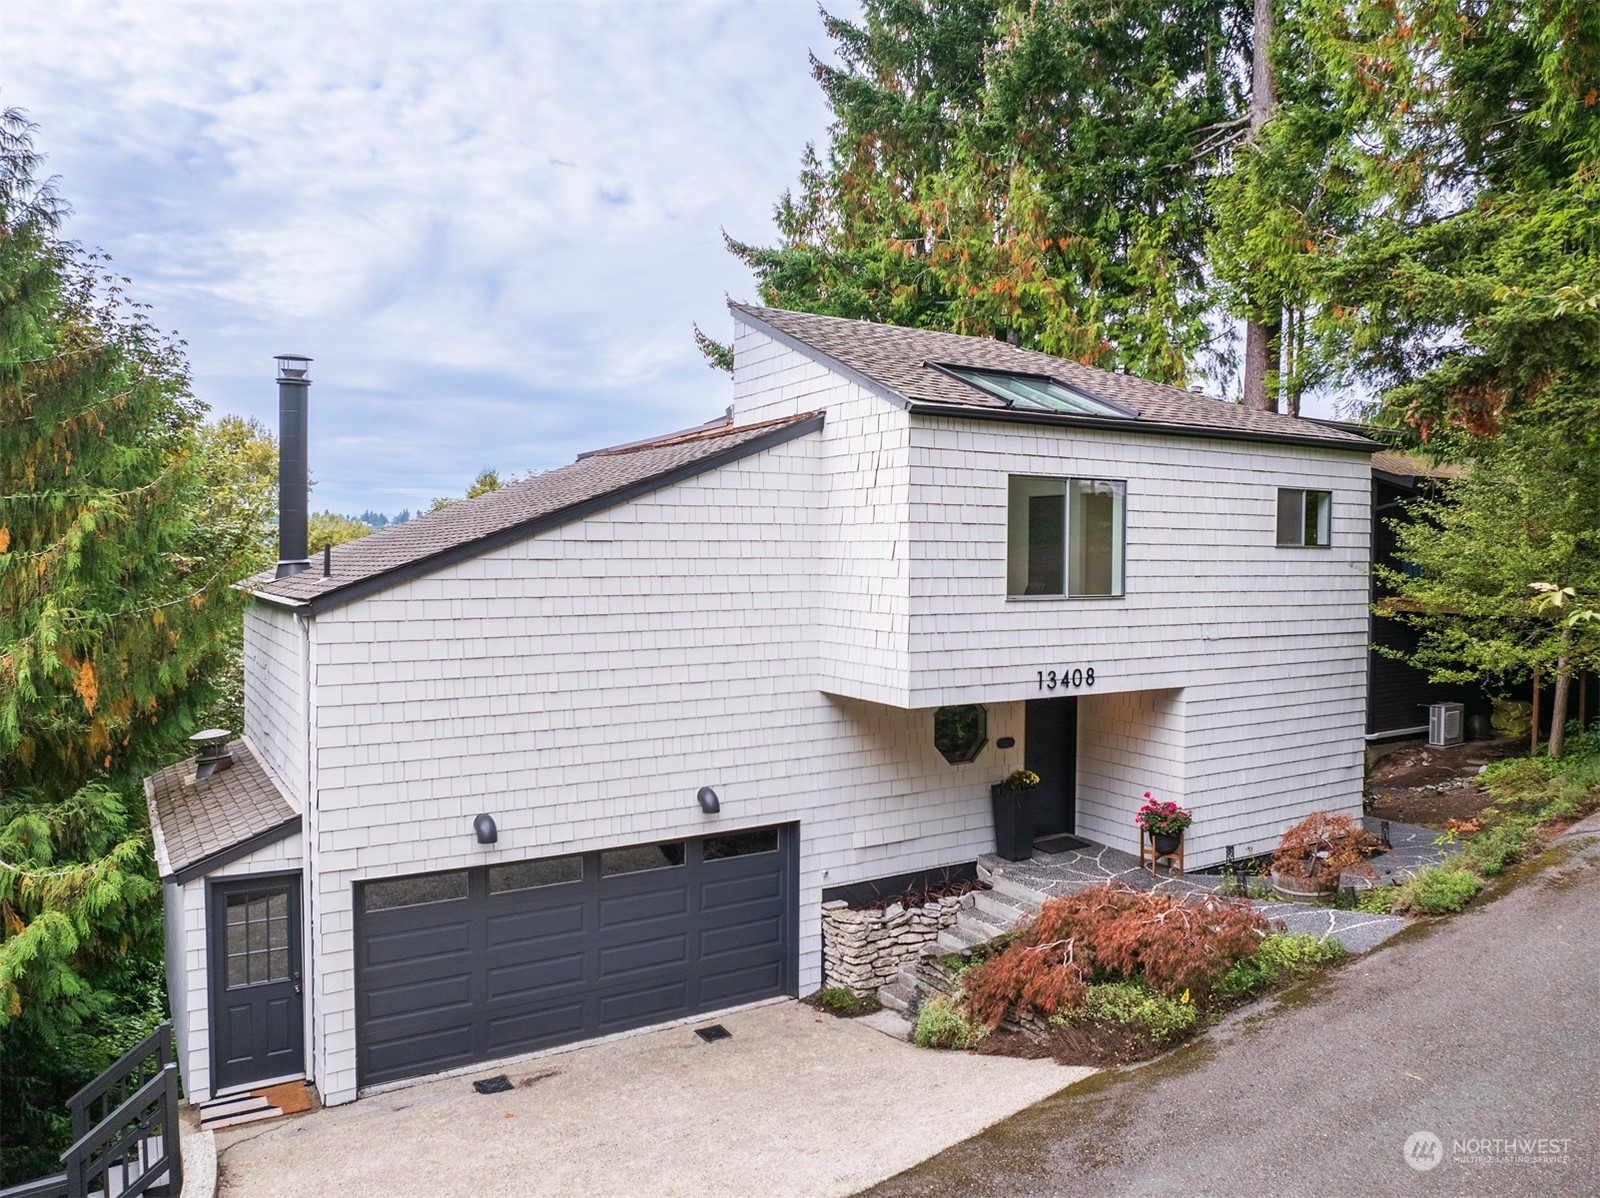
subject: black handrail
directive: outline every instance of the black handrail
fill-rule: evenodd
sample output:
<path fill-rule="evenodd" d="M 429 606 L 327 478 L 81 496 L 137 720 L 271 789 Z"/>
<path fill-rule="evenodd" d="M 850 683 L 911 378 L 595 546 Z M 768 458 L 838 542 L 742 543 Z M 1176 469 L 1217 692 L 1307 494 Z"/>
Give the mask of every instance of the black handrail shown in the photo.
<path fill-rule="evenodd" d="M 0 1189 L 0 1198 L 69 1198 L 66 1174 L 58 1174 Z"/>
<path fill-rule="evenodd" d="M 127 1097 L 167 1065 L 175 1063 L 171 1022 L 163 1022 L 154 1031 L 68 1100 L 74 1142 L 81 1139 Z M 98 1113 L 93 1109 L 96 1103 L 102 1104 Z"/>
<path fill-rule="evenodd" d="M 73 1144 L 61 1157 L 66 1172 L 0 1190 L 0 1198 L 147 1198 L 180 1195 L 182 1187 L 182 1163 L 178 1114 L 179 1089 L 170 1022 L 163 1024 L 68 1101 L 73 1131 Z"/>
<path fill-rule="evenodd" d="M 167 1064 L 63 1154 L 69 1198 L 82 1198 L 97 1192 L 111 1198 L 177 1194 L 181 1188 L 181 1157 L 177 1116 L 177 1066 Z"/>

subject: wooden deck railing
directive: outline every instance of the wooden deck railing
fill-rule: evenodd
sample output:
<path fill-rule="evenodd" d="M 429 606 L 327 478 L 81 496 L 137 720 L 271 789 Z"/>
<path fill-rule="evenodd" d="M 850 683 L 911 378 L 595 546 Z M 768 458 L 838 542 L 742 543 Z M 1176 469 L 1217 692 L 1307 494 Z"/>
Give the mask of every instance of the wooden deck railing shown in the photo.
<path fill-rule="evenodd" d="M 176 1198 L 183 1186 L 178 1115 L 178 1080 L 170 1023 L 165 1023 L 68 1101 L 74 1144 L 61 1156 L 65 1172 L 1 1190 L 1 1198 Z"/>

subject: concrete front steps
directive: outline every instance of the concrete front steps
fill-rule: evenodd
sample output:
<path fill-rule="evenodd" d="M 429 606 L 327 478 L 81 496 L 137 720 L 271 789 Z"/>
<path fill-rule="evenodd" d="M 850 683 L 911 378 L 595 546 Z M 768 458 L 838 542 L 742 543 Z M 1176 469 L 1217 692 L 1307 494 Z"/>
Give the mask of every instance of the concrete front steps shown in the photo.
<path fill-rule="evenodd" d="M 903 966 L 896 978 L 877 992 L 881 1005 L 913 1021 L 923 1000 L 929 993 L 948 990 L 943 975 L 926 964 L 948 954 L 963 952 L 985 944 L 1015 928 L 1021 922 L 1035 915 L 1047 896 L 1013 880 L 998 869 L 999 859 L 987 854 L 977 860 L 978 876 L 992 888 L 968 892 L 954 924 L 940 931 L 935 945 L 923 949 L 919 958 Z"/>
<path fill-rule="evenodd" d="M 314 1096 L 313 1088 L 301 1079 L 233 1093 L 196 1105 L 202 1131 L 210 1131 L 279 1117 L 312 1109 Z"/>

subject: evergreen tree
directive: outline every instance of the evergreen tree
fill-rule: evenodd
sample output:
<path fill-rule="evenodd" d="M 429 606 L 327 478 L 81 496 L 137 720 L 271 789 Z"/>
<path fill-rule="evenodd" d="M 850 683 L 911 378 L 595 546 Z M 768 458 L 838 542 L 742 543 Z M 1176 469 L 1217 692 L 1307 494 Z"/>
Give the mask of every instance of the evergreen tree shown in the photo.
<path fill-rule="evenodd" d="M 1479 443 L 1473 467 L 1448 486 L 1445 496 L 1413 505 L 1412 520 L 1396 525 L 1399 556 L 1408 569 L 1378 571 L 1392 597 L 1380 604 L 1383 611 L 1420 629 L 1420 647 L 1410 660 L 1438 681 L 1472 681 L 1500 689 L 1539 673 L 1551 687 L 1549 750 L 1557 757 L 1562 752 L 1569 682 L 1579 670 L 1600 668 L 1600 623 L 1580 617 L 1600 596 L 1600 455 L 1594 447 L 1543 438 L 1538 427 L 1518 424 L 1496 438 Z"/>
<path fill-rule="evenodd" d="M 144 813 L 141 776 L 172 758 L 214 697 L 211 681 L 240 601 L 230 588 L 255 547 L 246 523 L 207 522 L 206 468 L 197 431 L 202 406 L 190 395 L 180 343 L 159 333 L 106 264 L 60 236 L 64 205 L 38 177 L 32 127 L 13 111 L 0 115 L 0 929 L 0 1103 L 5 1132 L 0 1169 L 7 1181 L 50 1171 L 64 1143 L 61 1104 L 159 1011 L 159 991 L 133 981 L 160 977 L 159 900 Z"/>
<path fill-rule="evenodd" d="M 1443 433 L 1464 445 L 1496 434 L 1516 416 L 1550 422 L 1545 436 L 1589 438 L 1600 421 L 1600 33 L 1600 7 L 1587 0 L 1471 0 L 1451 5 L 1333 0 L 1286 0 L 1272 51 L 1282 95 L 1259 139 L 1235 152 L 1235 171 L 1212 188 L 1221 219 L 1212 252 L 1230 309 L 1244 316 L 1274 308 L 1285 313 L 1284 392 L 1329 378 L 1358 379 L 1383 397 L 1386 417 L 1432 439 Z"/>
<path fill-rule="evenodd" d="M 763 301 L 778 306 L 991 337 L 1180 384 L 1211 337 L 1204 320 L 1206 239 L 1212 224 L 1202 168 L 1222 136 L 1244 125 L 1241 63 L 1247 60 L 1249 0 L 1198 0 L 1175 6 L 1154 0 L 1015 2 L 1008 0 L 868 0 L 862 24 L 824 18 L 843 65 L 812 64 L 834 114 L 827 152 L 806 151 L 799 190 L 783 196 L 776 211 L 781 243 L 768 249 L 729 239 L 730 249 L 754 269 Z M 701 341 L 714 361 L 727 348 Z"/>

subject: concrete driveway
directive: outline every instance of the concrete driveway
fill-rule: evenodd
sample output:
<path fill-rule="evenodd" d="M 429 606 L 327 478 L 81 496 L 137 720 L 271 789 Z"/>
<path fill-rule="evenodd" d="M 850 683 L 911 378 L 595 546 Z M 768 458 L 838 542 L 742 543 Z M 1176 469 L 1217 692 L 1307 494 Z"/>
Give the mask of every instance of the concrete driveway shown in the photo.
<path fill-rule="evenodd" d="M 859 1023 L 836 1019 L 791 1001 L 700 1020 L 725 1025 L 733 1038 L 706 1044 L 687 1026 L 661 1030 L 378 1095 L 345 1106 L 217 1134 L 223 1198 L 348 1198 L 368 1194 L 407 1198 L 571 1195 L 842 1196 L 890 1177 L 1090 1074 L 1056 1064 L 917 1049 Z M 487 1097 L 472 1090 L 472 1080 L 502 1072 L 517 1088 Z"/>

